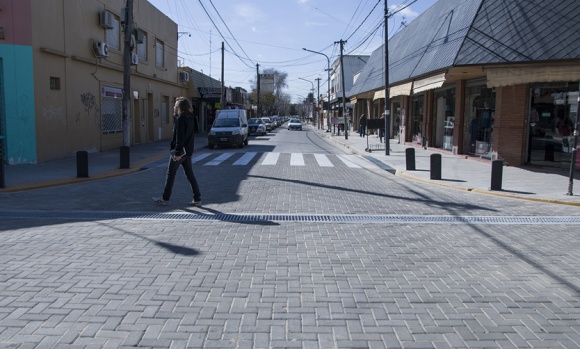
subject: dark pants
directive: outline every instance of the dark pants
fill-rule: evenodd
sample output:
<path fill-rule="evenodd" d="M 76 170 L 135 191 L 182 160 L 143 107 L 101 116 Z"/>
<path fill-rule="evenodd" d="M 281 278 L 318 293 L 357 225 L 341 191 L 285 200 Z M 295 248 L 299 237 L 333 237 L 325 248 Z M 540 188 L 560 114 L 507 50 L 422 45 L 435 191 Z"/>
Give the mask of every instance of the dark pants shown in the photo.
<path fill-rule="evenodd" d="M 198 184 L 194 175 L 192 167 L 191 156 L 187 155 L 175 162 L 170 156 L 166 178 L 165 186 L 163 194 L 163 200 L 168 201 L 171 197 L 173 185 L 175 180 L 176 173 L 180 165 L 182 166 L 185 174 L 191 186 L 194 201 L 201 201 L 201 195 Z"/>
<path fill-rule="evenodd" d="M 366 125 L 360 125 L 359 130 L 359 135 L 362 137 L 366 135 Z"/>

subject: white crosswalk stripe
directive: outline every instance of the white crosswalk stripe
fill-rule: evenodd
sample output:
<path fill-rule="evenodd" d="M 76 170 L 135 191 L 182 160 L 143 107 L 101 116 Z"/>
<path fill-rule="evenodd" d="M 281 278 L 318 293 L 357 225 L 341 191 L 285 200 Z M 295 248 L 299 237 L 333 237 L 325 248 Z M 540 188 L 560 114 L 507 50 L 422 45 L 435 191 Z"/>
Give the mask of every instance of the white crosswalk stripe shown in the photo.
<path fill-rule="evenodd" d="M 280 155 L 280 153 L 276 153 L 275 152 L 271 153 L 268 153 L 265 158 L 263 162 L 260 164 L 265 165 L 276 165 Z"/>
<path fill-rule="evenodd" d="M 324 154 L 314 154 L 314 156 L 319 166 L 324 167 L 334 167 L 334 166 L 328 157 Z"/>
<path fill-rule="evenodd" d="M 216 158 L 205 164 L 203 165 L 206 166 L 216 166 L 220 164 L 224 161 L 226 160 L 234 154 L 235 153 L 222 153 L 221 155 Z"/>
<path fill-rule="evenodd" d="M 303 159 L 303 154 L 299 153 L 293 153 L 291 154 L 290 165 L 293 166 L 305 166 L 304 157 Z"/>
<path fill-rule="evenodd" d="M 347 159 L 345 156 L 341 155 L 337 155 L 338 158 L 346 165 L 350 168 L 361 168 L 361 167 Z"/>
<path fill-rule="evenodd" d="M 257 154 L 257 152 L 249 152 L 247 153 L 246 153 L 239 159 L 235 162 L 234 161 L 233 165 L 247 165 Z"/>

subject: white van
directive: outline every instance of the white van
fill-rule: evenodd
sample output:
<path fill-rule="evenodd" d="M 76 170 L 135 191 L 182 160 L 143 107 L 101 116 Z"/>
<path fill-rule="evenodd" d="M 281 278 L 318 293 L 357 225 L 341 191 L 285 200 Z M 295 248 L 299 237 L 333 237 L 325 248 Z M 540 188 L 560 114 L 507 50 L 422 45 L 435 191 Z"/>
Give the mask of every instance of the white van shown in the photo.
<path fill-rule="evenodd" d="M 246 111 L 243 109 L 222 109 L 224 110 L 219 110 L 212 126 L 208 134 L 208 148 L 213 149 L 216 145 L 225 146 L 237 146 L 240 148 L 248 144 L 248 128 Z"/>

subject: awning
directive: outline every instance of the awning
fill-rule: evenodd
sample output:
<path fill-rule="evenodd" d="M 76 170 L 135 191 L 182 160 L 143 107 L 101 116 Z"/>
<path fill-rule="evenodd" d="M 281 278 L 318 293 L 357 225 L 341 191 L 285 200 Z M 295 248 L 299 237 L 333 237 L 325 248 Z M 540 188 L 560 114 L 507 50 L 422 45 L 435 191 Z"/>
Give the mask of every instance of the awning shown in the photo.
<path fill-rule="evenodd" d="M 385 90 L 378 90 L 380 91 L 376 91 L 374 94 L 373 100 L 382 99 L 386 98 L 385 97 Z"/>
<path fill-rule="evenodd" d="M 487 75 L 487 87 L 494 87 L 514 85 L 530 83 L 544 82 L 576 81 L 580 80 L 580 66 L 547 66 L 525 67 L 501 67 L 485 68 Z"/>
<path fill-rule="evenodd" d="M 389 88 L 389 93 L 390 97 L 401 96 L 399 95 L 409 96 L 411 93 L 413 83 L 412 81 L 407 83 L 399 85 L 396 85 Z"/>
<path fill-rule="evenodd" d="M 442 86 L 445 81 L 445 72 L 440 74 L 423 79 L 414 81 L 413 90 L 414 94 L 429 90 L 438 88 Z"/>

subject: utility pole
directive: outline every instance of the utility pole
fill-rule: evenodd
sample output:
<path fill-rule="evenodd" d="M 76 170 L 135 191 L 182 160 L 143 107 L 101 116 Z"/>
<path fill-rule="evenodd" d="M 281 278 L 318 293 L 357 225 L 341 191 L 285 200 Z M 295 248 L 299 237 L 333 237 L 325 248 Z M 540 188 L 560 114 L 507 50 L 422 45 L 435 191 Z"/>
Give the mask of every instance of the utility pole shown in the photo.
<path fill-rule="evenodd" d="M 385 65 L 385 104 L 384 108 L 385 118 L 385 155 L 390 155 L 390 132 L 389 128 L 390 124 L 389 95 L 389 60 L 388 37 L 388 11 L 387 0 L 384 0 L 384 16 L 385 38 Z"/>
<path fill-rule="evenodd" d="M 344 131 L 345 139 L 348 139 L 348 122 L 347 117 L 345 113 L 346 109 L 345 94 L 345 80 L 344 73 L 343 54 L 344 44 L 348 41 L 343 41 L 342 39 L 339 41 L 334 43 L 339 43 L 340 45 L 340 58 L 341 72 L 341 76 L 342 104 L 342 115 L 344 124 Z"/>
<path fill-rule="evenodd" d="M 131 36 L 133 29 L 133 0 L 127 0 L 125 9 L 124 38 L 123 72 L 123 96 L 122 111 L 123 133 L 123 144 L 126 148 L 130 146 L 130 121 L 129 114 L 130 110 L 131 90 L 130 78 L 131 70 L 131 56 L 132 52 L 131 41 Z"/>
<path fill-rule="evenodd" d="M 317 82 L 317 90 L 318 88 L 317 95 L 316 104 L 316 108 L 318 119 L 318 129 L 321 129 L 321 122 L 322 124 L 321 113 L 319 112 L 320 90 L 320 82 L 321 78 L 317 78 L 315 79 Z"/>
<path fill-rule="evenodd" d="M 224 74 L 224 59 L 225 61 L 224 54 L 224 43 L 222 40 L 221 51 L 222 56 L 221 69 L 221 94 L 220 99 L 221 109 L 224 109 L 225 105 L 225 93 Z"/>
<path fill-rule="evenodd" d="M 257 74 L 257 110 L 256 108 L 257 117 L 261 117 L 260 110 L 260 77 L 259 68 L 259 64 L 256 64 Z"/>

